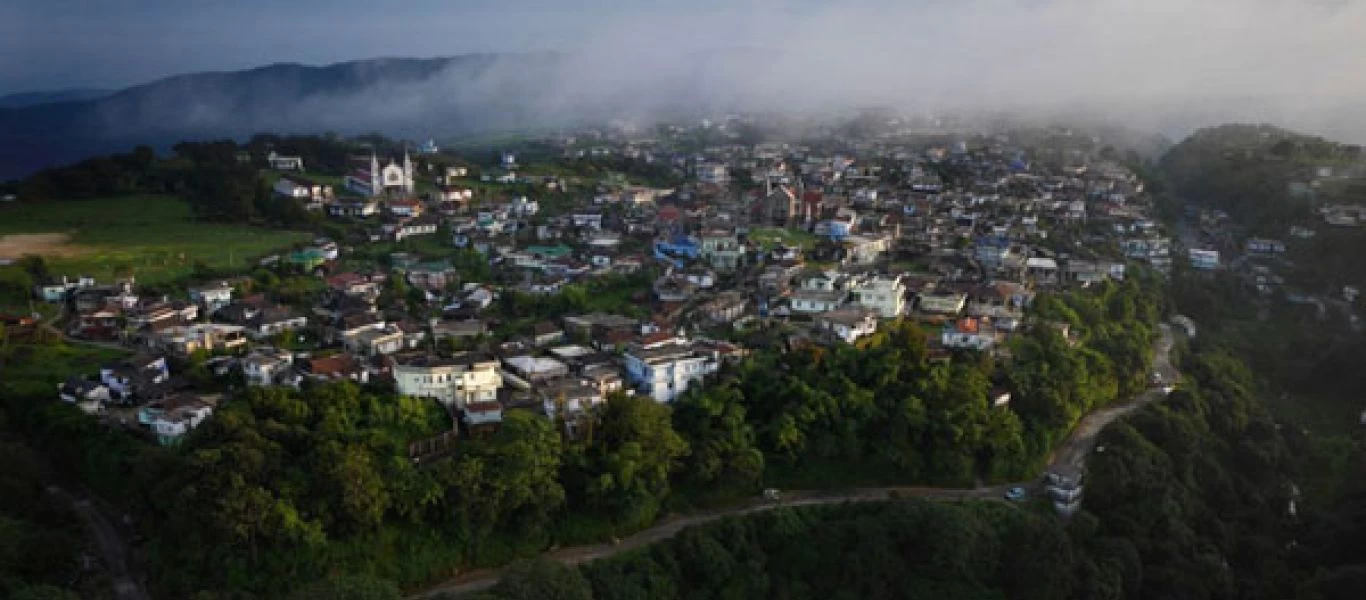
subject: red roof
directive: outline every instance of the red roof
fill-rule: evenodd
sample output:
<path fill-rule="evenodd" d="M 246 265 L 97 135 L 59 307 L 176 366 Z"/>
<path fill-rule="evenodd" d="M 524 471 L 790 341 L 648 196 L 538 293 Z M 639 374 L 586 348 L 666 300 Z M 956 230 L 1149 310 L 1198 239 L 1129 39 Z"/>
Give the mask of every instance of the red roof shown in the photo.
<path fill-rule="evenodd" d="M 680 217 L 680 212 L 678 208 L 674 206 L 664 206 L 659 208 L 657 215 L 660 220 L 676 220 Z"/>
<path fill-rule="evenodd" d="M 643 337 L 641 340 L 641 344 L 646 346 L 663 342 L 670 340 L 674 338 L 674 334 L 665 331 L 661 331 Z"/>
<path fill-rule="evenodd" d="M 363 283 L 367 281 L 365 277 L 357 273 L 351 272 L 337 274 L 327 278 L 326 282 L 329 287 L 336 289 L 343 289 L 357 283 Z"/>
<path fill-rule="evenodd" d="M 309 368 L 312 373 L 319 375 L 343 375 L 358 371 L 360 367 L 350 355 L 340 354 L 331 357 L 321 358 L 311 360 L 309 364 Z"/>

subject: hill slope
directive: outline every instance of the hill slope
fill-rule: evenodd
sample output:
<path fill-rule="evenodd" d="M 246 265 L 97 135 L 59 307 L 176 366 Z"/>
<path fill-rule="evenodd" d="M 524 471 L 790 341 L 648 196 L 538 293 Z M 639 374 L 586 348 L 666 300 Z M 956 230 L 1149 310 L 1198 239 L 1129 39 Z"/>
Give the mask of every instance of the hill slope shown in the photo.
<path fill-rule="evenodd" d="M 1291 194 L 1291 182 L 1307 182 L 1314 179 L 1319 168 L 1328 167 L 1337 175 L 1361 170 L 1362 147 L 1342 144 L 1268 125 L 1229 124 L 1199 130 L 1169 150 L 1160 161 L 1162 172 L 1179 196 L 1185 200 L 1205 207 L 1226 210 L 1242 223 L 1250 225 L 1291 223 L 1306 218 L 1311 208 L 1311 194 Z M 1329 190 L 1322 190 L 1317 195 L 1323 200 L 1335 200 L 1325 195 Z"/>
<path fill-rule="evenodd" d="M 415 139 L 564 126 L 630 116 L 684 114 L 738 105 L 747 99 L 741 94 L 717 90 L 736 90 L 768 57 L 762 52 L 697 53 L 665 70 L 640 65 L 614 70 L 576 56 L 551 53 L 515 54 L 476 54 L 430 59 L 386 58 L 339 63 L 320 67 L 284 63 L 243 71 L 187 74 L 125 89 L 101 98 L 0 109 L 0 180 L 20 176 L 41 168 L 145 144 L 163 148 L 179 141 L 247 136 L 258 133 L 376 133 Z"/>
<path fill-rule="evenodd" d="M 78 88 L 61 90 L 19 93 L 0 96 L 0 109 L 6 109 L 21 108 L 45 104 L 65 102 L 75 102 L 100 98 L 112 94 L 111 90 Z"/>
<path fill-rule="evenodd" d="M 0 109 L 0 179 L 22 175 L 41 167 L 142 144 L 165 146 L 180 140 L 246 136 L 261 131 L 281 133 L 335 131 L 352 134 L 380 130 L 401 135 L 454 134 L 515 124 L 527 116 L 517 106 L 533 94 L 524 85 L 542 79 L 558 59 L 552 55 L 470 55 L 451 58 L 363 60 L 318 67 L 282 63 L 244 71 L 189 74 L 167 78 L 97 98 Z"/>

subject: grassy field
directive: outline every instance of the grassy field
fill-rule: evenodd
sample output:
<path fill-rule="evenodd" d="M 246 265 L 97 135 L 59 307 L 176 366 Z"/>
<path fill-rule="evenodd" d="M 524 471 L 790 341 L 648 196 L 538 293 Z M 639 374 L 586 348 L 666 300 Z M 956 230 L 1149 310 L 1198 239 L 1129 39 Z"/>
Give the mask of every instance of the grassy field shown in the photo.
<path fill-rule="evenodd" d="M 294 175 L 300 178 L 309 180 L 326 185 L 330 185 L 334 187 L 334 192 L 339 193 L 343 190 L 345 183 L 345 176 L 341 175 L 329 175 L 311 172 L 298 173 L 277 171 L 264 168 L 261 172 L 261 178 L 269 185 L 273 187 L 276 182 L 283 176 L 287 174 Z"/>
<path fill-rule="evenodd" d="M 772 227 L 754 227 L 748 234 L 749 239 L 764 248 L 771 248 L 781 244 L 791 247 L 798 247 L 804 249 L 809 249 L 814 247 L 819 238 L 813 234 L 802 230 Z"/>
<path fill-rule="evenodd" d="M 195 261 L 201 260 L 213 268 L 247 268 L 263 255 L 289 247 L 293 243 L 310 239 L 307 233 L 273 230 L 236 224 L 195 222 L 186 203 L 166 196 L 131 196 L 107 199 L 26 204 L 0 208 L 0 245 L 8 254 L 33 253 L 44 256 L 53 274 L 84 274 L 107 280 L 122 268 L 130 269 L 140 282 L 155 283 L 177 278 L 191 272 Z"/>
<path fill-rule="evenodd" d="M 56 386 L 72 375 L 97 375 L 100 366 L 130 356 L 128 352 L 100 347 L 66 343 L 52 339 L 41 341 L 26 339 L 23 332 L 11 329 L 0 334 L 0 371 L 5 373 L 0 388 L 10 392 L 24 394 L 55 394 Z"/>

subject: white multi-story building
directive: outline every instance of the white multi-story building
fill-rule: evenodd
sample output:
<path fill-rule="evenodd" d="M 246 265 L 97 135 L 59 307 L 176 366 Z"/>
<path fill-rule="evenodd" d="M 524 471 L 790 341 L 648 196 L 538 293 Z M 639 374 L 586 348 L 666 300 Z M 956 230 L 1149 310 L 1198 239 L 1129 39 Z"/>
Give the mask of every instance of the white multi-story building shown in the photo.
<path fill-rule="evenodd" d="M 793 313 L 808 314 L 817 314 L 837 309 L 843 304 L 847 296 L 846 291 L 840 287 L 840 276 L 833 272 L 812 275 L 801 279 L 797 290 L 792 293 L 790 300 L 790 307 Z"/>
<path fill-rule="evenodd" d="M 714 268 L 721 271 L 733 271 L 742 264 L 745 250 L 743 246 L 739 244 L 738 237 L 733 230 L 717 229 L 710 229 L 703 232 L 700 236 L 700 256 Z"/>
<path fill-rule="evenodd" d="M 907 289 L 901 276 L 877 276 L 854 283 L 852 287 L 852 302 L 861 307 L 873 311 L 881 318 L 895 318 L 901 316 L 905 309 L 905 297 Z"/>
<path fill-rule="evenodd" d="M 826 312 L 816 317 L 815 321 L 818 327 L 827 330 L 843 341 L 851 343 L 862 337 L 875 333 L 878 325 L 876 316 L 870 311 L 862 309 L 847 308 Z"/>
<path fill-rule="evenodd" d="M 995 329 L 975 318 L 965 318 L 945 325 L 941 333 L 941 343 L 946 348 L 981 351 L 989 350 L 997 344 L 997 335 Z"/>
<path fill-rule="evenodd" d="M 211 415 L 213 411 L 212 407 L 205 405 L 200 405 L 192 407 L 182 407 L 154 417 L 151 427 L 156 434 L 159 442 L 163 445 L 176 445 L 191 430 L 195 428 Z"/>
<path fill-rule="evenodd" d="M 302 158 L 298 156 L 289 156 L 281 155 L 271 150 L 267 157 L 268 163 L 272 169 L 283 171 L 298 171 L 302 172 L 304 169 L 304 164 Z"/>
<path fill-rule="evenodd" d="M 715 356 L 695 349 L 688 343 L 677 342 L 654 347 L 633 349 L 624 355 L 627 375 L 640 391 L 660 402 L 671 402 L 685 392 L 690 385 L 717 371 L 719 363 Z"/>
<path fill-rule="evenodd" d="M 472 354 L 466 354 L 450 358 L 420 354 L 394 357 L 393 362 L 393 374 L 398 392 L 403 395 L 436 399 L 445 405 L 463 408 L 472 403 L 495 401 L 503 383 L 497 360 Z"/>
<path fill-rule="evenodd" d="M 273 187 L 274 192 L 278 195 L 303 201 L 318 203 L 330 201 L 334 197 L 333 186 L 317 183 L 300 177 L 284 176 L 277 181 Z"/>
<path fill-rule="evenodd" d="M 201 424 L 214 413 L 215 400 L 181 399 L 150 404 L 139 409 L 137 418 L 139 423 L 149 428 L 156 436 L 159 443 L 164 446 L 172 446 L 180 443 L 185 435 Z"/>
<path fill-rule="evenodd" d="M 226 280 L 210 284 L 189 289 L 189 295 L 191 300 L 203 306 L 210 313 L 232 302 L 233 288 Z"/>
<path fill-rule="evenodd" d="M 293 363 L 293 356 L 289 352 L 270 349 L 259 349 L 244 357 L 241 362 L 243 374 L 249 386 L 270 386 L 282 381 L 292 369 Z"/>

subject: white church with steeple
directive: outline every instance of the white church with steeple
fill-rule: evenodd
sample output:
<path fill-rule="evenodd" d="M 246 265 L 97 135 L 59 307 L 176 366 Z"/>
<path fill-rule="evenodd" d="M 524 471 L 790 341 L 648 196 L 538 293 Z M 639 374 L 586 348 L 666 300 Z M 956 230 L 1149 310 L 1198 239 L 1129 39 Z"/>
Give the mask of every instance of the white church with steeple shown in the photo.
<path fill-rule="evenodd" d="M 345 177 L 345 189 L 366 197 L 375 197 L 389 193 L 410 196 L 415 192 L 414 167 L 406 147 L 401 163 L 390 158 L 382 167 L 376 154 L 372 151 L 367 168 L 361 166 Z"/>

